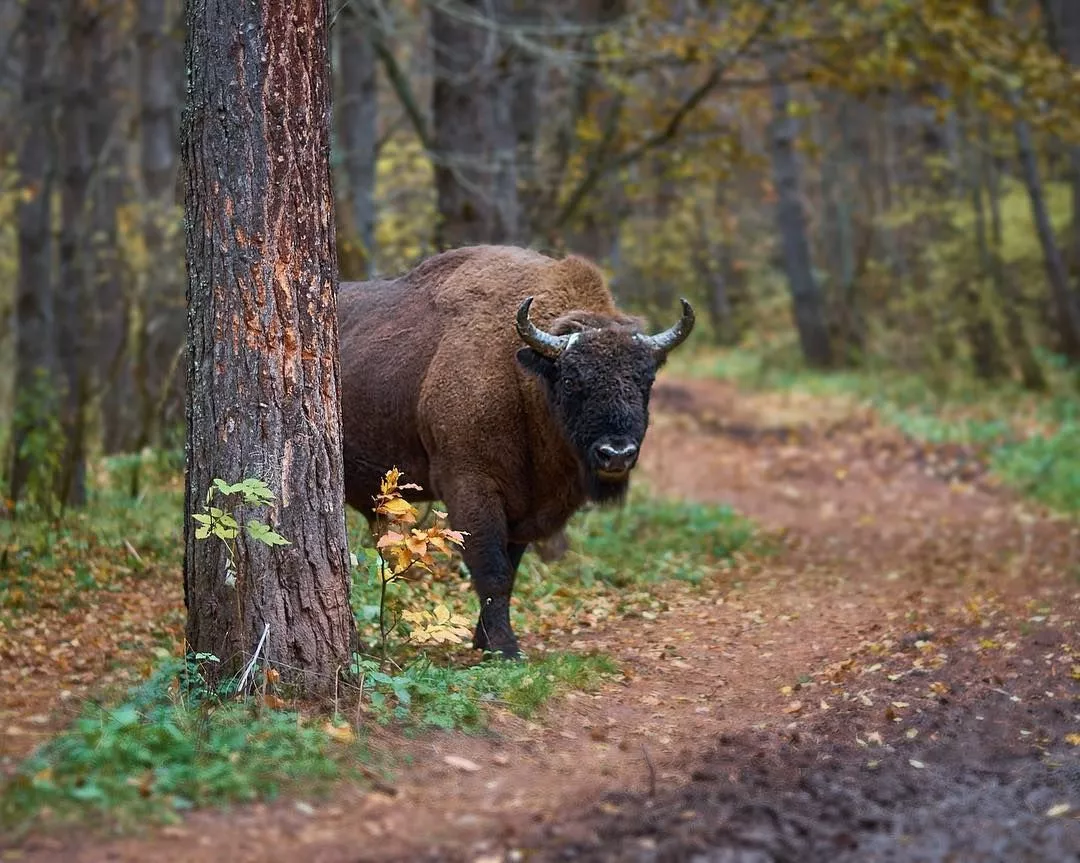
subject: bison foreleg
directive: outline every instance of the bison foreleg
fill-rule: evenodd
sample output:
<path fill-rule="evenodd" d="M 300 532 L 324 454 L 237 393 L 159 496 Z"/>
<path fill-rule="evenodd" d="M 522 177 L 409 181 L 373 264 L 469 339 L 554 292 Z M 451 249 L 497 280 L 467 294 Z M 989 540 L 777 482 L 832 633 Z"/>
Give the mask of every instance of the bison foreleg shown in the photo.
<path fill-rule="evenodd" d="M 521 656 L 516 638 L 512 630 L 509 617 L 509 606 L 514 584 L 517 567 L 525 550 L 525 545 L 514 543 L 495 545 L 497 541 L 489 541 L 486 548 L 481 549 L 473 536 L 474 555 L 478 558 L 475 564 L 470 559 L 467 542 L 463 555 L 472 576 L 474 586 L 479 598 L 481 609 L 474 635 L 474 647 L 484 651 L 498 652 L 506 658 L 515 659 Z"/>

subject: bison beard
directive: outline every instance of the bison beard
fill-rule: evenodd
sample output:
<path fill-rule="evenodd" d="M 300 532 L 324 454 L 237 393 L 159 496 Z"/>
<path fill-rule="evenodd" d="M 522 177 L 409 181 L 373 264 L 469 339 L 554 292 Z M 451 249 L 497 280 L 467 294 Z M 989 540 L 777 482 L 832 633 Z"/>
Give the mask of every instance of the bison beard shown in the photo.
<path fill-rule="evenodd" d="M 346 500 L 371 519 L 373 500 L 385 469 L 396 466 L 424 489 L 419 499 L 444 500 L 452 527 L 469 533 L 462 553 L 482 605 L 473 645 L 511 657 L 520 655 L 508 615 L 515 575 L 527 545 L 554 535 L 586 500 L 610 504 L 622 500 L 647 429 L 649 396 L 656 373 L 669 352 L 689 336 L 694 320 L 692 308 L 683 300 L 683 316 L 674 326 L 655 336 L 643 334 L 640 321 L 619 312 L 596 266 L 575 255 L 561 260 L 513 247 L 477 246 L 441 253 L 394 280 L 343 284 L 339 300 L 340 351 Z"/>

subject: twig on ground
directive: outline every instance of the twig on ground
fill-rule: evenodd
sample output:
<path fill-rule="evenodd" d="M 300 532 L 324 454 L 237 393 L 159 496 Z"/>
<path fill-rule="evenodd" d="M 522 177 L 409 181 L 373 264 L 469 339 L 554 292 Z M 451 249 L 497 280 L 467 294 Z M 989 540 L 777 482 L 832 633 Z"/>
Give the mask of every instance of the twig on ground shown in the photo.
<path fill-rule="evenodd" d="M 649 786 L 648 797 L 654 797 L 656 793 L 656 770 L 646 746 L 642 743 L 641 747 L 649 772 Z"/>

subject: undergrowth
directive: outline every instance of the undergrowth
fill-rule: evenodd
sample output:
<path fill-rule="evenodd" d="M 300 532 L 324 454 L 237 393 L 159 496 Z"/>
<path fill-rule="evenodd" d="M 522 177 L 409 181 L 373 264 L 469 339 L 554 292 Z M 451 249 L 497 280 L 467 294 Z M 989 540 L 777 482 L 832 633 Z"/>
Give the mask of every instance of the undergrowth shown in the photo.
<path fill-rule="evenodd" d="M 71 727 L 37 750 L 5 785 L 0 810 L 6 827 L 25 827 L 35 816 L 64 819 L 110 815 L 121 827 L 144 819 L 167 820 L 194 806 L 274 798 L 281 790 L 302 783 L 306 792 L 315 793 L 340 776 L 360 753 L 320 726 L 318 720 L 308 721 L 295 711 L 267 709 L 256 702 L 226 702 L 210 696 L 191 680 L 198 673 L 175 658 L 166 658 L 147 682 L 131 691 L 127 699 L 112 707 L 89 703 Z"/>
<path fill-rule="evenodd" d="M 547 651 L 544 637 L 589 626 L 613 615 L 656 615 L 664 606 L 657 584 L 670 578 L 696 583 L 752 543 L 752 526 L 726 508 L 657 500 L 638 487 L 623 507 L 591 510 L 576 516 L 569 528 L 571 549 L 560 562 L 547 564 L 529 552 L 519 572 L 513 611 L 516 625 L 534 645 L 525 663 L 484 659 L 469 648 L 461 626 L 453 641 L 416 643 L 413 634 L 437 632 L 442 607 L 471 624 L 479 611 L 466 571 L 457 554 L 442 559 L 429 571 L 393 583 L 390 609 L 396 629 L 387 652 L 379 651 L 379 556 L 362 518 L 350 513 L 351 544 L 358 553 L 352 595 L 362 646 L 334 714 L 274 697 L 274 686 L 263 687 L 262 696 L 237 701 L 230 691 L 207 692 L 193 663 L 176 658 L 182 623 L 179 569 L 182 558 L 181 482 L 170 470 L 144 480 L 137 500 L 127 495 L 126 466 L 107 465 L 98 471 L 90 507 L 51 521 L 24 517 L 0 524 L 0 646 L 19 647 L 26 662 L 33 662 L 36 628 L 59 626 L 65 614 L 94 612 L 104 596 L 137 593 L 146 577 L 174 582 L 176 610 L 158 636 L 136 639 L 122 634 L 138 621 L 126 621 L 110 644 L 110 664 L 123 669 L 101 702 L 88 700 L 73 723 L 12 769 L 1 790 L 0 817 L 9 832 L 66 819 L 124 827 L 145 820 L 169 820 L 188 808 L 270 798 L 299 788 L 307 795 L 353 773 L 365 758 L 364 729 L 370 721 L 405 729 L 483 730 L 494 709 L 530 718 L 560 691 L 594 689 L 619 671 L 611 658 L 582 651 Z M 427 628 L 401 616 L 415 609 L 431 609 Z M 272 680 L 273 668 L 258 668 L 263 680 Z"/>

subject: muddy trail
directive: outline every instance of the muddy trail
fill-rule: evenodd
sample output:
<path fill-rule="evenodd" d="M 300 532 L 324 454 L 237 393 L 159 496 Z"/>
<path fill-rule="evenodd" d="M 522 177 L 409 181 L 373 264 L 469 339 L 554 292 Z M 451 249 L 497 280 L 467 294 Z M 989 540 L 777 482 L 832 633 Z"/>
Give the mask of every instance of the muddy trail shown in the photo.
<path fill-rule="evenodd" d="M 658 589 L 667 606 L 658 616 L 603 620 L 523 647 L 604 651 L 619 663 L 624 675 L 596 693 L 567 695 L 530 722 L 499 712 L 485 735 L 374 733 L 372 746 L 403 766 L 389 781 L 340 787 L 332 797 L 197 813 L 180 824 L 110 841 L 69 834 L 29 837 L 17 851 L 18 859 L 47 861 L 199 861 L 534 860 L 659 861 L 1080 861 L 1080 536 L 1073 522 L 1051 517 L 996 487 L 977 451 L 919 446 L 846 405 L 790 396 L 744 394 L 720 382 L 668 380 L 657 386 L 655 415 L 641 469 L 657 493 L 731 504 L 765 527 L 776 551 L 723 570 L 705 586 L 666 585 Z"/>

